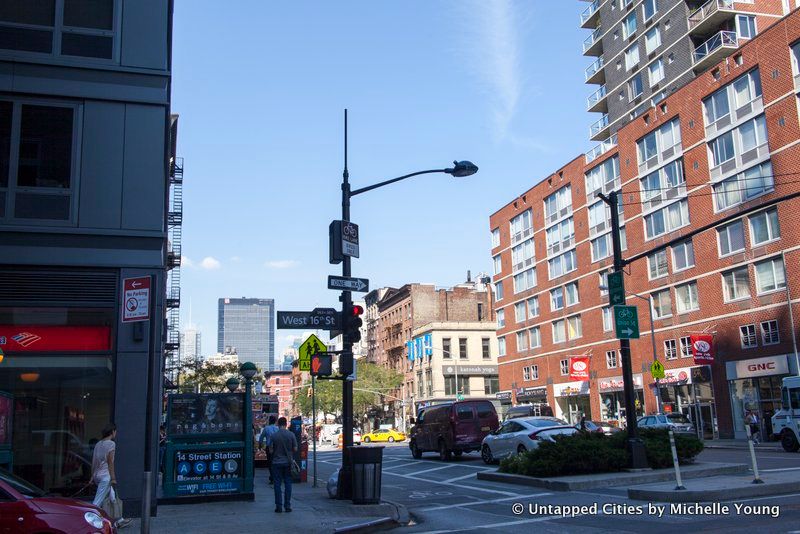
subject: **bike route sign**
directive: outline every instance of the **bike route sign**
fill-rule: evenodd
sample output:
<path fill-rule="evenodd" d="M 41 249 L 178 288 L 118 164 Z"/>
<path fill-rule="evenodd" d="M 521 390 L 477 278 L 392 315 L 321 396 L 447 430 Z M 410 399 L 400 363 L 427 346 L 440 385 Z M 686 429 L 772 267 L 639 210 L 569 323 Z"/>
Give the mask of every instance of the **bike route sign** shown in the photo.
<path fill-rule="evenodd" d="M 638 314 L 636 306 L 614 306 L 614 316 L 616 336 L 619 339 L 638 339 L 640 336 L 638 318 Z"/>

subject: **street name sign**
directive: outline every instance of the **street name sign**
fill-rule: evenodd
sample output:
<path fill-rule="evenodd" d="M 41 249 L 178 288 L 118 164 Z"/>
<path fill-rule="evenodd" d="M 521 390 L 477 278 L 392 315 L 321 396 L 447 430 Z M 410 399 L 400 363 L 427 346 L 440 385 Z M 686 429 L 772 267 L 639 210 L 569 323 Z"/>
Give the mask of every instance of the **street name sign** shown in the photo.
<path fill-rule="evenodd" d="M 369 292 L 369 280 L 362 278 L 354 278 L 329 275 L 328 278 L 328 289 L 339 290 L 347 290 L 361 292 Z"/>
<path fill-rule="evenodd" d="M 122 322 L 148 321 L 150 318 L 150 308 L 149 304 L 150 300 L 151 278 L 150 276 L 139 277 L 123 279 L 123 311 Z"/>
<path fill-rule="evenodd" d="M 656 360 L 650 366 L 651 375 L 652 375 L 654 379 L 661 379 L 665 378 L 665 370 L 663 365 L 660 361 Z"/>
<path fill-rule="evenodd" d="M 339 312 L 332 308 L 316 308 L 312 311 L 277 311 L 277 329 L 315 329 L 332 330 L 340 328 L 341 321 Z"/>
<path fill-rule="evenodd" d="M 607 280 L 608 280 L 609 296 L 609 301 L 612 306 L 624 305 L 626 301 L 625 296 L 623 277 L 623 271 L 616 271 L 618 272 L 609 273 Z"/>
<path fill-rule="evenodd" d="M 637 339 L 640 337 L 638 320 L 638 314 L 636 306 L 614 306 L 614 315 L 616 335 L 617 339 Z"/>
<path fill-rule="evenodd" d="M 306 371 L 310 372 L 312 370 L 311 361 L 313 355 L 327 352 L 327 347 L 316 335 L 312 334 L 302 343 L 298 350 L 298 369 L 301 371 Z"/>

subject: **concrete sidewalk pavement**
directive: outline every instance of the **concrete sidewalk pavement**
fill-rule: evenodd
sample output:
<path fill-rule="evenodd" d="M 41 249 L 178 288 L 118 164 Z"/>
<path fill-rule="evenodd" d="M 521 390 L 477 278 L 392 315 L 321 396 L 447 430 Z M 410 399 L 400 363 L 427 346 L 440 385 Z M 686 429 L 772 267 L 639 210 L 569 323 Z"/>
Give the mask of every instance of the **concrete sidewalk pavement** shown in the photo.
<path fill-rule="evenodd" d="M 704 447 L 710 449 L 748 449 L 748 439 L 718 439 L 716 440 L 708 440 L 704 441 Z M 754 445 L 755 451 L 783 451 L 783 449 L 780 442 L 768 441 L 770 442 L 762 442 Z"/>
<path fill-rule="evenodd" d="M 275 513 L 273 486 L 268 485 L 266 470 L 257 470 L 255 482 L 255 501 L 212 502 L 195 504 L 163 505 L 158 506 L 158 516 L 151 519 L 151 532 L 155 534 L 216 534 L 220 532 L 257 533 L 268 531 L 279 532 L 312 532 L 316 533 L 351 532 L 362 530 L 374 531 L 397 526 L 403 521 L 408 521 L 408 513 L 403 506 L 386 502 L 376 505 L 355 505 L 350 501 L 330 499 L 322 481 L 317 482 L 319 487 L 313 488 L 310 482 L 292 484 L 292 513 Z M 132 533 L 139 531 L 140 523 L 138 519 L 124 530 Z"/>
<path fill-rule="evenodd" d="M 796 471 L 789 472 L 769 472 L 761 475 L 762 483 L 757 484 L 753 483 L 753 474 L 717 476 L 684 481 L 685 490 L 676 490 L 675 482 L 652 484 L 633 486 L 628 488 L 628 496 L 632 499 L 647 501 L 680 503 L 693 502 L 716 502 L 727 501 L 800 492 L 800 480 Z"/>

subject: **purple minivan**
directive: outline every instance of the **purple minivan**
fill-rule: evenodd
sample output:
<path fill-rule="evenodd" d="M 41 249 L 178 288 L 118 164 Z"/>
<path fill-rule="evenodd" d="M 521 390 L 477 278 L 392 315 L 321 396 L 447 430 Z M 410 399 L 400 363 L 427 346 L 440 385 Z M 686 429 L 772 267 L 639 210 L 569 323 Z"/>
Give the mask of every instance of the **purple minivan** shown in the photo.
<path fill-rule="evenodd" d="M 437 451 L 441 460 L 448 461 L 454 456 L 459 457 L 465 452 L 479 451 L 484 437 L 499 427 L 499 422 L 496 410 L 492 402 L 485 400 L 466 400 L 430 406 L 419 411 L 415 424 L 410 433 L 410 449 L 415 460 L 421 458 L 423 452 Z"/>

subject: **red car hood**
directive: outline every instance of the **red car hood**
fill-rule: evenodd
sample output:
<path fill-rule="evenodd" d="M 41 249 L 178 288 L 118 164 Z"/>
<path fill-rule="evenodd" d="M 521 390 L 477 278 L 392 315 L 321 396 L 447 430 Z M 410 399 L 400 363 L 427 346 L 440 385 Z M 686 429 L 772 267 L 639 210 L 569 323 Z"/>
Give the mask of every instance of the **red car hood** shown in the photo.
<path fill-rule="evenodd" d="M 97 507 L 89 503 L 73 499 L 58 497 L 41 497 L 33 499 L 29 502 L 34 503 L 42 512 L 54 514 L 83 514 L 87 512 L 94 512 L 105 518 L 105 513 Z"/>

